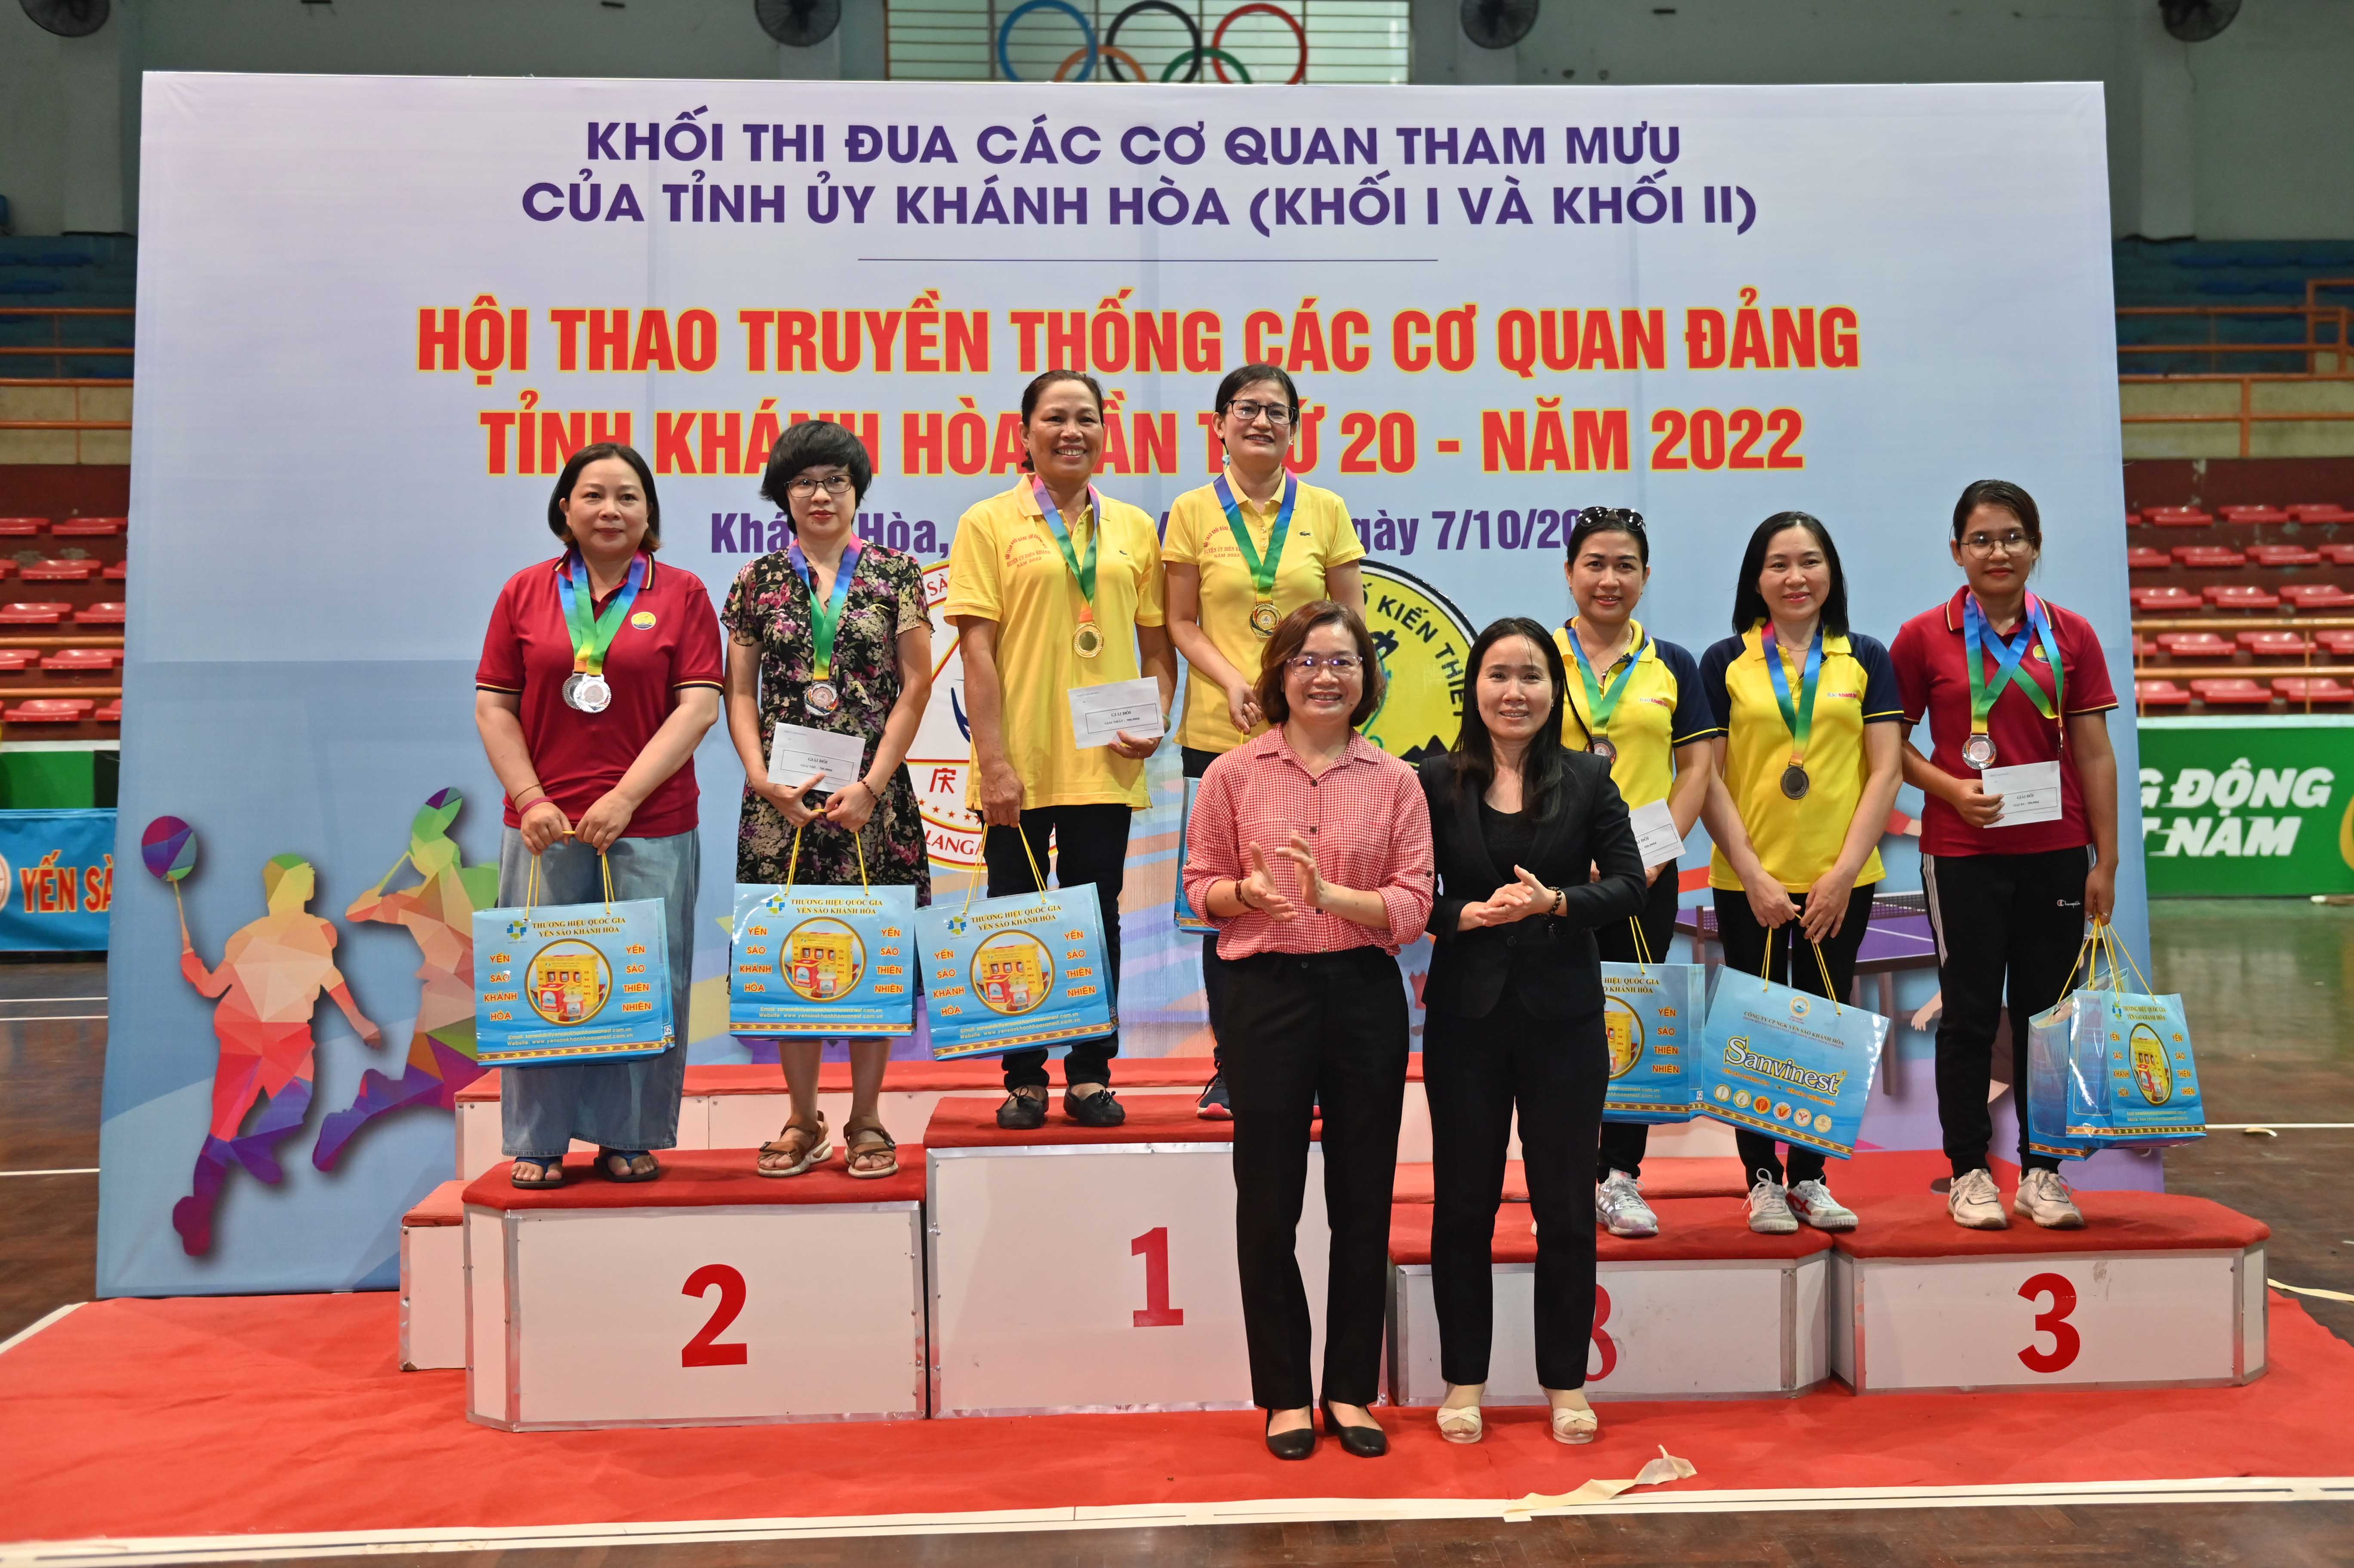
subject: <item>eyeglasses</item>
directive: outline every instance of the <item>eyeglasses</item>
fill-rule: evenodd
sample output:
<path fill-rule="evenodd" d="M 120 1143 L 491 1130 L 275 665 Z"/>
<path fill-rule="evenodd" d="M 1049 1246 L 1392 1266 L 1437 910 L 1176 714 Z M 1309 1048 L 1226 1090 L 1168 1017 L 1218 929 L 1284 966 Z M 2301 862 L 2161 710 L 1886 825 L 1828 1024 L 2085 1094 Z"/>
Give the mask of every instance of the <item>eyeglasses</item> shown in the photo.
<path fill-rule="evenodd" d="M 1306 678 L 1312 678 L 1320 668 L 1330 669 L 1338 676 L 1346 676 L 1360 672 L 1363 661 L 1355 654 L 1341 654 L 1320 657 L 1310 654 L 1300 654 L 1287 660 L 1287 667 L 1291 673 Z"/>
<path fill-rule="evenodd" d="M 830 495 L 839 497 L 851 493 L 854 488 L 854 481 L 847 475 L 838 474 L 822 479 L 802 477 L 792 480 L 786 486 L 788 494 L 795 498 L 808 499 L 822 488 Z"/>
<path fill-rule="evenodd" d="M 1974 556 L 1990 556 L 1999 548 L 2009 554 L 2016 554 L 2031 547 L 2031 543 L 2023 531 L 2014 529 L 1998 535 L 1980 532 L 1968 535 L 1961 543 Z"/>
<path fill-rule="evenodd" d="M 1274 427 L 1282 428 L 1290 424 L 1294 416 L 1288 405 L 1262 403 L 1253 400 L 1234 400 L 1227 405 L 1228 412 L 1248 425 L 1264 416 Z"/>

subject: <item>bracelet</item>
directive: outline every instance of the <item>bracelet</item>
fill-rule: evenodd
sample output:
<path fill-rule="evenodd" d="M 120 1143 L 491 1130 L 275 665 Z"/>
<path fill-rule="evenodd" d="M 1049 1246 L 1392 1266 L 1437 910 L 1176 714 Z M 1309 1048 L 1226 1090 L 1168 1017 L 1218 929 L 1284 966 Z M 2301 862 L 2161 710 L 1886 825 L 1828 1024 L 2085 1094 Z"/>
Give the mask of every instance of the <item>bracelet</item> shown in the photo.
<path fill-rule="evenodd" d="M 1234 895 L 1236 901 L 1244 909 L 1257 912 L 1257 906 L 1250 904 L 1244 890 L 1245 885 L 1242 880 L 1237 879 L 1233 882 Z"/>
<path fill-rule="evenodd" d="M 528 787 L 525 792 L 536 794 L 542 800 L 547 799 L 547 792 L 541 785 L 535 784 Z M 514 803 L 515 807 L 519 813 L 529 808 L 525 802 L 518 799 Z"/>

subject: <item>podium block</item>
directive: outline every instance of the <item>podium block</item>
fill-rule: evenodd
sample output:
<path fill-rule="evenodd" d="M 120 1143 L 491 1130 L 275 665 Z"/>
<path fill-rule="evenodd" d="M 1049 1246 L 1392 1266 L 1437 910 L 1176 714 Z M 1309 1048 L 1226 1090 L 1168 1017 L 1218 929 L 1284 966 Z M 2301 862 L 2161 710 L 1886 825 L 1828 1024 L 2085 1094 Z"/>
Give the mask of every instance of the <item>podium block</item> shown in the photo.
<path fill-rule="evenodd" d="M 452 1181 L 441 1183 L 403 1218 L 399 1241 L 399 1363 L 403 1370 L 452 1369 L 465 1362 L 465 1296 L 461 1194 L 465 1183 Z"/>
<path fill-rule="evenodd" d="M 759 1178 L 751 1150 L 669 1152 L 661 1179 L 633 1185 L 606 1181 L 579 1157 L 567 1160 L 567 1183 L 553 1191 L 515 1191 L 502 1170 L 464 1191 L 468 1416 L 505 1430 L 918 1418 L 925 1414 L 921 1225 L 924 1150 L 903 1146 L 901 1172 L 884 1180 L 852 1180 L 837 1161 L 795 1179 Z"/>
<path fill-rule="evenodd" d="M 495 1068 L 486 1072 L 455 1095 L 456 1174 L 462 1182 L 471 1182 L 511 1163 L 503 1150 L 501 1084 L 505 1069 Z M 706 1134 L 707 1112 L 704 1104 L 691 1093 L 682 1102 L 678 1148 L 701 1149 L 711 1147 Z M 594 1154 L 596 1145 L 575 1140 L 568 1150 L 573 1154 Z M 696 1070 L 689 1068 L 690 1082 Z"/>
<path fill-rule="evenodd" d="M 1787 1237 L 1751 1234 L 1743 1205 L 1723 1198 L 1659 1198 L 1652 1203 L 1662 1224 L 1659 1237 L 1631 1241 L 1597 1234 L 1596 1321 L 1588 1351 L 1586 1393 L 1591 1400 L 1750 1397 L 1802 1393 L 1829 1377 L 1824 1319 L 1830 1238 L 1808 1229 Z M 1391 1247 L 1394 1274 L 1391 1334 L 1391 1398 L 1403 1405 L 1437 1405 L 1446 1393 L 1430 1271 L 1431 1206 L 1401 1202 L 1394 1211 Z M 1497 1405 L 1546 1404 L 1535 1370 L 1533 1317 L 1535 1239 L 1527 1205 L 1507 1202 L 1499 1213 L 1493 1246 L 1495 1324 L 1485 1400 Z"/>
<path fill-rule="evenodd" d="M 946 1098 L 936 1109 L 925 1142 L 929 1154 L 932 1410 L 937 1417 L 1122 1410 L 1238 1409 L 1251 1403 L 1236 1268 L 1230 1123 L 1197 1119 L 1193 1095 L 1126 1095 L 1127 1125 L 1102 1130 L 1076 1128 L 1055 1109 L 1038 1131 L 1001 1132 L 991 1102 Z M 1311 1144 L 1298 1249 L 1320 1348 L 1327 1246 L 1320 1150 Z"/>
<path fill-rule="evenodd" d="M 2048 1386 L 2106 1388 L 2233 1385 L 2253 1381 L 2265 1365 L 2267 1308 L 2264 1262 L 2267 1226 L 2207 1200 L 2161 1192 L 2095 1192 L 2075 1194 L 2088 1224 L 2079 1231 L 2048 1231 L 2015 1215 L 2006 1231 L 1966 1231 L 1950 1223 L 1943 1201 L 1923 1193 L 1858 1202 L 1860 1228 L 1836 1239 L 1829 1280 L 1830 1351 L 1835 1372 L 1859 1393 Z"/>

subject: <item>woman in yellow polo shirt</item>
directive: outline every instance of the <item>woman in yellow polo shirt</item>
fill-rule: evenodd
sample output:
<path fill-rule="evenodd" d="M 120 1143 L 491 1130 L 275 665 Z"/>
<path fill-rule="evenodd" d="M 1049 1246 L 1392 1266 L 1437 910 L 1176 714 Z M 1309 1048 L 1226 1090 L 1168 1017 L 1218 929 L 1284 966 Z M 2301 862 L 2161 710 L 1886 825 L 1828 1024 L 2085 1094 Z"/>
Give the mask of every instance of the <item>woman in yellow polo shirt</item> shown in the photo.
<path fill-rule="evenodd" d="M 1189 797 L 1213 760 L 1266 726 L 1254 693 L 1267 641 L 1283 618 L 1304 604 L 1328 599 L 1363 615 L 1364 590 L 1358 561 L 1366 553 L 1343 501 L 1331 492 L 1302 483 L 1284 468 L 1298 426 L 1300 397 L 1288 372 L 1272 364 L 1249 364 L 1228 373 L 1216 390 L 1214 411 L 1226 463 L 1216 481 L 1179 496 L 1172 506 L 1164 546 L 1169 636 L 1188 664 L 1185 704 L 1178 732 Z M 1231 1117 L 1222 1070 L 1201 1095 L 1197 1112 L 1207 1119 Z M 1216 966 L 1204 962 L 1205 988 L 1215 983 Z M 1204 944 L 1215 944 L 1215 931 L 1205 931 Z"/>
<path fill-rule="evenodd" d="M 1621 507 L 1586 507 L 1580 512 L 1568 539 L 1565 574 L 1577 613 L 1553 634 L 1565 668 L 1574 673 L 1565 688 L 1563 744 L 1608 757 L 1613 779 L 1628 809 L 1641 818 L 1665 809 L 1679 839 L 1689 835 L 1702 810 L 1712 769 L 1710 739 L 1721 732 L 1702 693 L 1698 666 L 1684 647 L 1652 637 L 1632 616 L 1651 575 L 1648 537 L 1642 514 Z M 1657 1215 L 1641 1196 L 1637 1182 L 1648 1141 L 1648 1125 L 1606 1119 L 1600 1130 L 1596 1200 L 1597 1223 L 1617 1237 L 1648 1237 L 1658 1234 Z M 1634 921 L 1607 923 L 1594 930 L 1600 959 L 1608 962 L 1662 961 L 1673 938 L 1679 887 L 1677 860 L 1670 856 L 1646 866 L 1649 890 L 1643 910 Z M 1644 941 L 1638 953 L 1636 925 Z"/>
<path fill-rule="evenodd" d="M 1108 746 L 1076 747 L 1067 691 L 1150 676 L 1157 682 L 1164 730 L 1176 681 L 1175 658 L 1164 628 L 1162 567 L 1154 522 L 1140 509 L 1104 498 L 1092 483 L 1104 448 L 1103 392 L 1091 376 L 1058 369 L 1037 376 L 1023 391 L 1022 411 L 1028 471 L 1013 487 L 970 508 L 957 524 L 944 614 L 958 630 L 972 752 L 967 802 L 983 816 L 990 896 L 1038 890 L 1033 863 L 1044 867 L 1052 839 L 1056 886 L 1095 885 L 1102 912 L 1108 972 L 1116 995 L 1120 962 L 1119 906 L 1132 813 L 1150 805 L 1143 768 L 1159 737 L 1123 733 Z M 1086 1127 L 1120 1126 L 1126 1116 L 1108 1086 L 1118 1033 L 1073 1043 L 1066 1063 L 1065 1115 Z M 1049 1080 L 1043 1048 L 1006 1054 L 1000 1127 L 1023 1130 L 1044 1125 Z"/>
<path fill-rule="evenodd" d="M 1783 512 L 1761 522 L 1747 545 L 1736 587 L 1732 637 L 1711 646 L 1702 661 L 1702 683 L 1723 734 L 1712 742 L 1716 764 L 1702 814 L 1714 843 L 1710 875 L 1726 966 L 1756 974 L 1770 957 L 1772 979 L 1817 995 L 1847 996 L 1882 867 L 1877 846 L 1901 779 L 1902 702 L 1892 662 L 1882 643 L 1850 630 L 1845 584 L 1836 548 L 1823 523 L 1803 512 Z M 1765 1234 L 1791 1234 L 1801 1221 L 1824 1231 L 1851 1230 L 1857 1216 L 1833 1198 L 1824 1180 L 1825 1155 L 1791 1144 L 1786 1171 L 1770 1135 L 1736 1128 L 1738 1149 L 1753 1184 L 1749 1196 L 1751 1229 Z M 1810 952 L 1792 957 L 1802 938 L 1820 948 L 1820 966 Z"/>

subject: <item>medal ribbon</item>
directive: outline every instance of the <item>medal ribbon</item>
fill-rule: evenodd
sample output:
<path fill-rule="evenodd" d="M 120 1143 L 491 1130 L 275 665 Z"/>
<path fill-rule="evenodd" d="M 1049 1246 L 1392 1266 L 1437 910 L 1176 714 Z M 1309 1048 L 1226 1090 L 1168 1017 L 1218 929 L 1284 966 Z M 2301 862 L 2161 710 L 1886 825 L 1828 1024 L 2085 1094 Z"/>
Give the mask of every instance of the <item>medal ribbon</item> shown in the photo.
<path fill-rule="evenodd" d="M 644 580 L 647 562 L 643 554 L 634 556 L 622 587 L 602 614 L 590 619 L 591 596 L 580 595 L 575 585 L 573 572 L 577 564 L 584 579 L 588 572 L 577 552 L 568 555 L 559 573 L 559 593 L 575 652 L 575 673 L 600 675 L 605 657 Z"/>
<path fill-rule="evenodd" d="M 1076 555 L 1067 527 L 1057 506 L 1042 478 L 1033 474 L 1034 490 L 1044 519 L 1071 573 L 1077 583 L 1084 601 L 1080 615 L 1081 622 L 1093 622 L 1098 547 L 1105 520 L 1102 499 L 1092 483 L 1088 487 L 1093 523 L 1084 561 Z"/>
<path fill-rule="evenodd" d="M 2058 721 L 2060 702 L 2064 693 L 2064 673 L 2048 614 L 2040 600 L 2031 594 L 2026 597 L 2024 620 L 2013 642 L 1994 632 L 1974 594 L 1965 597 L 1966 665 L 1969 683 L 1972 735 L 1987 734 L 1989 713 L 2007 684 L 2020 686 L 2043 716 Z M 2033 641 L 2040 639 L 2054 679 L 2054 692 L 2049 698 L 2024 665 L 2024 657 Z M 1998 673 L 1990 684 L 1984 675 L 1988 642 L 1991 641 Z"/>
<path fill-rule="evenodd" d="M 1280 508 L 1272 527 L 1267 552 L 1262 559 L 1225 473 L 1222 471 L 1214 482 L 1214 489 L 1229 522 L 1230 528 L 1250 575 L 1259 600 L 1272 602 L 1278 563 L 1285 547 L 1299 489 L 1296 476 L 1286 473 Z"/>
<path fill-rule="evenodd" d="M 1802 768 L 1809 742 L 1823 653 L 1823 633 L 1819 624 L 1807 654 L 1797 699 L 1794 705 L 1781 650 L 1770 621 L 1763 629 L 1762 646 L 1777 705 L 1792 736 L 1791 766 Z"/>
<path fill-rule="evenodd" d="M 1590 734 L 1606 736 L 1611 718 L 1629 685 L 1640 646 L 1639 639 L 1623 658 L 1623 666 L 1615 682 L 1606 683 L 1596 680 L 1575 629 L 1575 618 L 1569 624 L 1568 642 L 1586 694 L 1589 720 L 1587 727 Z"/>
<path fill-rule="evenodd" d="M 815 586 L 813 573 L 798 540 L 788 546 L 789 561 L 810 592 L 812 630 L 812 658 L 813 680 L 830 681 L 833 650 L 851 581 L 863 550 L 863 542 L 854 539 L 846 542 L 837 567 L 829 603 L 821 603 Z"/>

